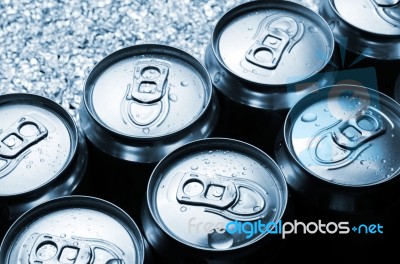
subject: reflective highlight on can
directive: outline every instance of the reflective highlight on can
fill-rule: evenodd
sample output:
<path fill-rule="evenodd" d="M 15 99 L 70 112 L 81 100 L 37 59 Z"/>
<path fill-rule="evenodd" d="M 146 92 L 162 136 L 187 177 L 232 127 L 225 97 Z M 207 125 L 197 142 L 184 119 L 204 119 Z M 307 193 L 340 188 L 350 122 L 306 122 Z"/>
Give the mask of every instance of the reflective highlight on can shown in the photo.
<path fill-rule="evenodd" d="M 1 220 L 5 222 L 14 220 L 27 210 L 50 199 L 71 194 L 80 183 L 86 171 L 87 157 L 87 150 L 84 138 L 74 121 L 67 111 L 53 101 L 40 96 L 28 94 L 11 94 L 0 96 L 0 113 L 1 117 L 0 124 L 0 206 L 2 210 Z"/>
<path fill-rule="evenodd" d="M 130 217 L 120 209 L 105 201 L 95 198 L 80 196 L 71 196 L 53 200 L 37 206 L 18 219 L 8 232 L 1 245 L 0 259 L 2 263 L 41 263 L 45 264 L 70 263 L 96 263 L 117 264 L 144 263 L 145 257 L 145 243 L 138 228 Z"/>
<path fill-rule="evenodd" d="M 243 233 L 225 229 L 235 226 L 231 222 L 244 222 L 251 224 L 258 221 L 264 224 L 271 222 L 277 223 L 284 215 L 288 199 L 286 183 L 280 170 L 271 158 L 258 149 L 248 144 L 231 139 L 211 138 L 190 143 L 172 152 L 161 161 L 153 172 L 148 187 L 146 200 L 142 217 L 142 223 L 146 237 L 157 253 L 175 263 L 185 263 L 207 261 L 207 263 L 242 263 L 250 259 L 259 257 L 266 253 L 273 254 L 275 244 L 266 250 L 265 245 L 275 240 L 268 232 L 260 233 L 255 233 L 251 236 Z M 179 248 L 180 255 L 172 254 Z"/>
<path fill-rule="evenodd" d="M 308 95 L 298 102 L 288 114 L 282 133 L 277 141 L 276 150 L 276 158 L 281 167 L 290 186 L 313 202 L 327 207 L 334 210 L 348 212 L 362 212 L 376 210 L 385 206 L 394 200 L 395 196 L 394 192 L 399 183 L 400 159 L 397 146 L 400 133 L 400 106 L 393 100 L 381 93 L 365 87 L 348 85 L 338 85 L 321 89 Z"/>

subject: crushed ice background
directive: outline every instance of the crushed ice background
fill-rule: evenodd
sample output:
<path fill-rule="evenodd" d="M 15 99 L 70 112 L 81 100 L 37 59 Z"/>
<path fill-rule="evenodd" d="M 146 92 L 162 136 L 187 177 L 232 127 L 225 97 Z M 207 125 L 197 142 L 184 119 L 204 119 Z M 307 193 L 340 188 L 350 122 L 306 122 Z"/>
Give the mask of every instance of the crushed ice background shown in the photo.
<path fill-rule="evenodd" d="M 203 62 L 205 49 L 209 43 L 214 25 L 223 14 L 235 6 L 248 1 L 240 0 L 213 0 L 209 1 L 173 0 L 101 0 L 97 1 L 69 0 L 0 0 L 0 94 L 17 93 L 31 93 L 41 95 L 54 100 L 68 110 L 73 117 L 77 119 L 77 111 L 81 102 L 85 80 L 94 65 L 107 55 L 121 48 L 137 44 L 154 43 L 170 45 L 184 50 Z M 291 0 L 316 11 L 319 0 Z"/>

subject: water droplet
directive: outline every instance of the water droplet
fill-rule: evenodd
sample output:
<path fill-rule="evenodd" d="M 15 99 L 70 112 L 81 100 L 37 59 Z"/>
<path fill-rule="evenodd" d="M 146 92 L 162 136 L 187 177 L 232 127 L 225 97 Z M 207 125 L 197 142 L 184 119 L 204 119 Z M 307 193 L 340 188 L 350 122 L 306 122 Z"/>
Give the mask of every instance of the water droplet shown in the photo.
<path fill-rule="evenodd" d="M 66 237 L 66 234 L 61 234 L 60 237 L 62 238 Z"/>
<path fill-rule="evenodd" d="M 326 108 L 325 107 L 324 112 L 328 112 L 330 110 Z"/>
<path fill-rule="evenodd" d="M 334 29 L 336 25 L 335 21 L 331 21 L 329 24 L 329 25 L 331 29 L 331 30 L 335 30 Z"/>
<path fill-rule="evenodd" d="M 42 158 L 41 157 L 40 162 L 44 162 L 46 160 Z"/>
<path fill-rule="evenodd" d="M 390 171 L 393 172 L 394 170 L 393 166 L 392 168 L 391 166 Z"/>
<path fill-rule="evenodd" d="M 315 126 L 318 127 L 321 125 L 318 123 L 316 123 Z"/>
<path fill-rule="evenodd" d="M 192 165 L 191 168 L 193 170 L 197 170 L 198 168 L 198 166 L 194 165 Z"/>
<path fill-rule="evenodd" d="M 370 166 L 366 166 L 368 167 L 365 169 L 369 170 L 370 168 Z"/>
<path fill-rule="evenodd" d="M 214 80 L 213 78 L 214 83 L 218 83 L 220 81 L 221 75 L 218 71 L 214 76 Z"/>
<path fill-rule="evenodd" d="M 272 208 L 272 211 L 275 212 L 277 211 L 277 208 L 273 207 L 275 208 Z"/>
<path fill-rule="evenodd" d="M 284 167 L 284 165 L 280 165 L 280 168 L 283 169 Z"/>
<path fill-rule="evenodd" d="M 26 168 L 30 169 L 31 167 L 31 165 L 27 165 Z"/>
<path fill-rule="evenodd" d="M 258 72 L 256 71 L 258 70 L 254 69 L 253 68 L 252 73 L 256 74 Z"/>
<path fill-rule="evenodd" d="M 215 232 L 210 232 L 208 235 L 208 242 L 210 246 L 211 247 L 217 249 L 225 249 L 230 248 L 233 244 L 233 237 L 230 233 L 226 232 L 219 232 L 213 231 Z"/>
<path fill-rule="evenodd" d="M 185 212 L 187 209 L 188 208 L 184 206 L 183 205 L 180 209 L 181 212 Z"/>
<path fill-rule="evenodd" d="M 301 121 L 306 122 L 312 122 L 316 120 L 317 120 L 317 115 L 316 115 L 313 113 L 306 113 L 301 117 Z"/>
<path fill-rule="evenodd" d="M 142 131 L 144 134 L 148 134 L 150 131 L 150 129 L 148 128 L 143 128 Z"/>
<path fill-rule="evenodd" d="M 254 208 L 253 206 L 253 211 L 257 212 L 261 210 L 261 207 L 259 206 L 255 206 Z"/>
<path fill-rule="evenodd" d="M 92 220 L 92 217 L 88 217 L 88 220 Z"/>
<path fill-rule="evenodd" d="M 58 147 L 61 148 L 63 146 L 60 144 L 58 144 Z"/>
<path fill-rule="evenodd" d="M 249 30 L 253 30 L 253 27 L 249 26 L 248 29 Z"/>
<path fill-rule="evenodd" d="M 74 242 L 73 244 L 74 246 L 78 246 L 78 242 Z"/>
<path fill-rule="evenodd" d="M 246 172 L 242 172 L 242 175 L 246 175 Z"/>
<path fill-rule="evenodd" d="M 386 163 L 388 161 L 386 159 L 382 159 L 381 161 L 382 163 Z"/>
<path fill-rule="evenodd" d="M 365 160 L 361 160 L 360 163 L 361 165 L 365 165 L 366 163 L 366 161 Z"/>
<path fill-rule="evenodd" d="M 189 83 L 185 81 L 183 81 L 180 83 L 182 87 L 183 85 L 184 87 L 189 85 Z"/>
<path fill-rule="evenodd" d="M 168 98 L 169 96 L 169 100 L 173 101 L 171 102 L 176 102 L 178 99 L 177 95 L 175 94 L 169 94 Z"/>
<path fill-rule="evenodd" d="M 209 160 L 205 160 L 205 164 L 210 164 L 210 161 Z"/>
<path fill-rule="evenodd" d="M 208 153 L 211 154 L 214 152 L 210 150 Z"/>
<path fill-rule="evenodd" d="M 243 167 L 243 170 L 247 170 L 247 168 L 245 167 Z"/>
<path fill-rule="evenodd" d="M 231 175 L 232 177 L 236 177 L 239 176 L 235 173 L 232 173 Z"/>

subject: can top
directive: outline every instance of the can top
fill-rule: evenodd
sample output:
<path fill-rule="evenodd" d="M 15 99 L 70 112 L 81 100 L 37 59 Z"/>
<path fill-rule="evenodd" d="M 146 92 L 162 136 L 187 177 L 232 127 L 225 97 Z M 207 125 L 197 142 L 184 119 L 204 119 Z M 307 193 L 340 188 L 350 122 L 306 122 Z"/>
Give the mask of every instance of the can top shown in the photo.
<path fill-rule="evenodd" d="M 124 48 L 109 55 L 96 65 L 90 74 L 86 82 L 84 98 L 87 109 L 97 122 L 108 130 L 120 135 L 130 138 L 152 139 L 169 135 L 182 130 L 192 124 L 199 118 L 210 103 L 212 92 L 211 80 L 202 64 L 185 52 L 168 46 L 150 44 Z"/>
<path fill-rule="evenodd" d="M 400 172 L 400 155 L 398 146 L 400 135 L 400 106 L 392 99 L 374 90 L 359 86 L 349 85 L 338 85 L 321 89 L 308 95 L 299 101 L 288 114 L 284 128 L 285 141 L 291 154 L 304 169 L 316 177 L 330 183 L 343 186 L 354 187 L 373 186 L 395 178 Z"/>
<path fill-rule="evenodd" d="M 33 208 L 17 220 L 7 233 L 1 246 L 3 254 L 0 255 L 2 263 L 23 263 L 37 263 L 50 264 L 73 263 L 77 264 L 96 263 L 143 263 L 144 253 L 143 241 L 138 229 L 132 220 L 118 208 L 109 203 L 96 198 L 72 196 L 55 199 Z"/>
<path fill-rule="evenodd" d="M 77 148 L 77 127 L 69 114 L 61 106 L 50 100 L 40 96 L 25 94 L 0 95 L 0 196 L 9 196 L 18 195 L 36 190 L 57 178 L 66 168 L 70 162 Z"/>
<path fill-rule="evenodd" d="M 274 86 L 290 84 L 304 80 L 321 71 L 328 63 L 332 56 L 334 48 L 334 37 L 327 23 L 320 16 L 309 9 L 298 4 L 286 1 L 256 1 L 243 4 L 227 12 L 219 21 L 214 29 L 212 45 L 213 50 L 221 64 L 230 72 L 243 79 L 257 84 Z"/>
<path fill-rule="evenodd" d="M 330 0 L 336 11 L 341 18 L 352 26 L 360 30 L 373 34 L 391 36 L 400 36 L 400 0 L 354 0 L 350 1 L 346 0 Z"/>
<path fill-rule="evenodd" d="M 213 138 L 192 142 L 174 151 L 161 161 L 152 174 L 147 191 L 147 200 L 150 211 L 159 226 L 171 237 L 187 245 L 204 250 L 217 251 L 231 250 L 241 248 L 253 243 L 264 237 L 268 232 L 256 232 L 250 236 L 241 231 L 235 223 L 239 222 L 252 222 L 247 224 L 261 223 L 265 225 L 270 222 L 278 222 L 284 213 L 287 201 L 287 189 L 283 174 L 273 160 L 260 150 L 246 143 L 229 139 Z"/>

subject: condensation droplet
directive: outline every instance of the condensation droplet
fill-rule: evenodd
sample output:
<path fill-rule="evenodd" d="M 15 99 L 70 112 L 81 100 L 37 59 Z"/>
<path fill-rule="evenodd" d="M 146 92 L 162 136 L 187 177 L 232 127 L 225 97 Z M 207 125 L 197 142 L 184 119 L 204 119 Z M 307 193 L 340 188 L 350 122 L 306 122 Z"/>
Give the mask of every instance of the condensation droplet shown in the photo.
<path fill-rule="evenodd" d="M 168 99 L 169 97 L 169 100 L 173 101 L 171 102 L 175 102 L 179 99 L 178 98 L 176 94 L 169 94 Z"/>
<path fill-rule="evenodd" d="M 150 131 L 150 129 L 148 128 L 143 128 L 142 131 L 144 134 L 148 134 Z"/>
<path fill-rule="evenodd" d="M 311 26 L 308 28 L 311 33 L 317 33 L 318 32 L 318 28 L 314 26 Z"/>
<path fill-rule="evenodd" d="M 185 212 L 187 209 L 188 208 L 184 206 L 183 205 L 180 209 L 181 212 Z"/>
<path fill-rule="evenodd" d="M 366 161 L 365 160 L 361 160 L 360 163 L 361 165 L 365 165 L 366 163 Z"/>
<path fill-rule="evenodd" d="M 317 120 L 317 115 L 313 113 L 306 113 L 301 117 L 301 121 L 306 122 L 312 122 L 316 120 Z"/>
<path fill-rule="evenodd" d="M 184 87 L 189 85 L 189 83 L 185 81 L 183 81 L 180 83 L 182 87 L 183 85 Z"/>
<path fill-rule="evenodd" d="M 214 76 L 214 80 L 213 78 L 214 83 L 218 83 L 220 81 L 221 75 L 218 71 Z"/>
<path fill-rule="evenodd" d="M 192 165 L 191 168 L 193 170 L 197 170 L 198 168 L 198 166 L 196 165 Z"/>

